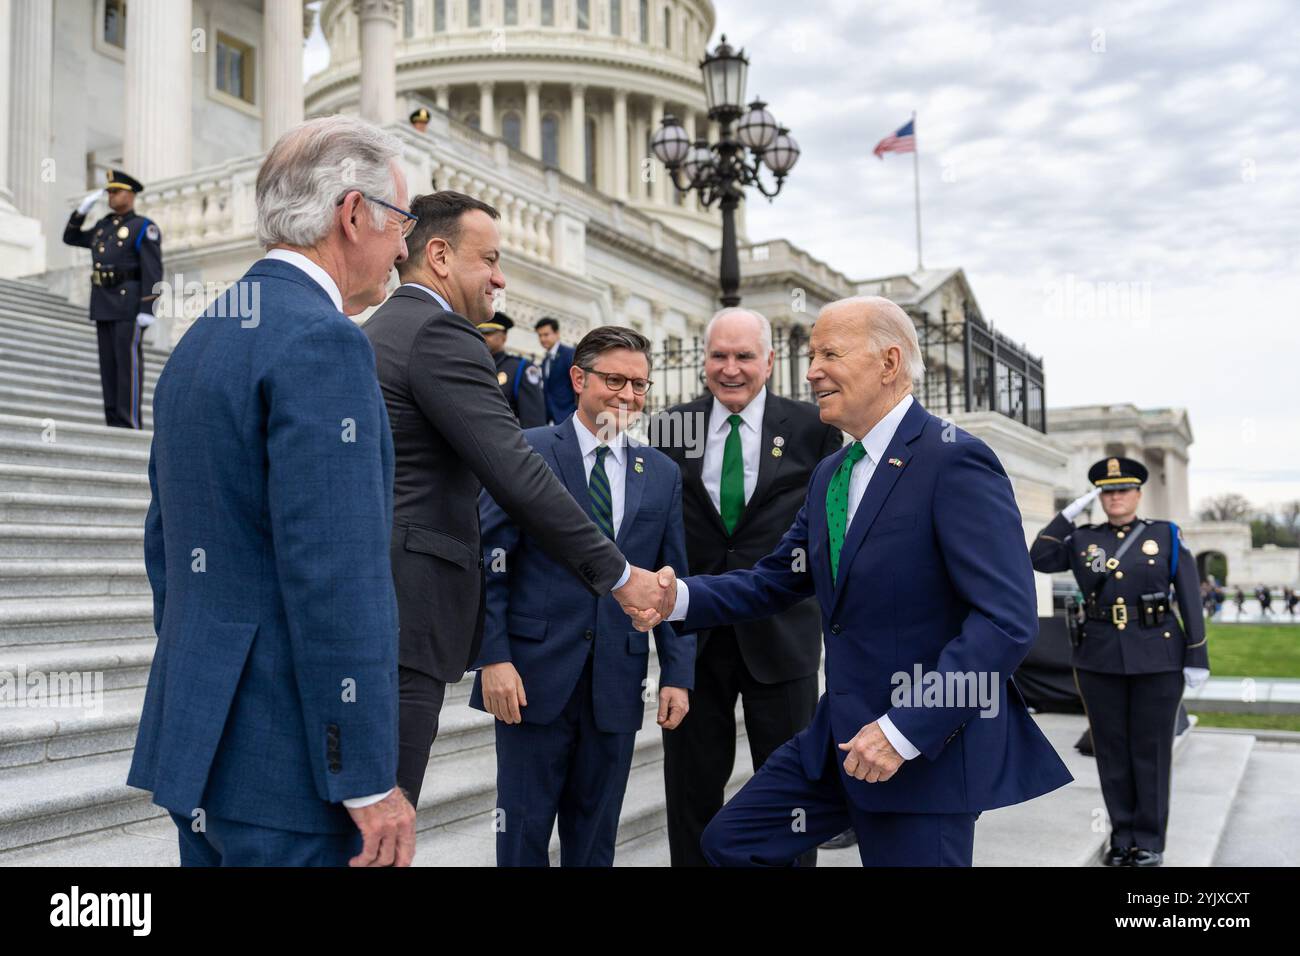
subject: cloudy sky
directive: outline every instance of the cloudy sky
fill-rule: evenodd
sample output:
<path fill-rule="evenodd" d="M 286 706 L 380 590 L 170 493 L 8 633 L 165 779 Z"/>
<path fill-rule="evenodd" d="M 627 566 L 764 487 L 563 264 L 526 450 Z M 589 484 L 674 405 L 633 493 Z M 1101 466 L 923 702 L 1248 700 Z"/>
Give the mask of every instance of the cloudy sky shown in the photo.
<path fill-rule="evenodd" d="M 1192 504 L 1212 494 L 1236 490 L 1260 505 L 1300 496 L 1300 90 L 1300 56 L 1294 5 L 1287 1 L 1078 3 L 954 0 L 715 0 L 718 31 L 745 48 L 751 59 L 749 93 L 761 95 L 802 144 L 803 156 L 778 200 L 751 199 L 747 219 L 751 239 L 785 237 L 855 279 L 906 271 L 915 265 L 912 157 L 870 155 L 874 144 L 917 112 L 925 263 L 930 267 L 964 266 L 986 319 L 1045 359 L 1049 406 L 1108 403 L 1188 408 L 1195 440 L 1190 452 Z"/>

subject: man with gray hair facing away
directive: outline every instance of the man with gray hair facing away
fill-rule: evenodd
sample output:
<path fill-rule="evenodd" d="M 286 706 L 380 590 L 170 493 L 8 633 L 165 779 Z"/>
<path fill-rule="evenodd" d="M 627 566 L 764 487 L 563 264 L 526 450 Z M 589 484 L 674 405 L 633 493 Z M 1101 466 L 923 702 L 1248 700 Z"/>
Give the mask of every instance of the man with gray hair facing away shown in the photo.
<path fill-rule="evenodd" d="M 145 548 L 158 639 L 128 782 L 147 791 L 174 817 L 183 866 L 409 865 L 414 855 L 414 809 L 397 786 L 398 620 L 389 560 L 394 458 L 389 422 L 376 378 L 372 348 L 350 316 L 382 301 L 389 272 L 407 256 L 407 185 L 397 163 L 399 141 L 355 118 L 335 116 L 302 123 L 275 143 L 259 171 L 256 188 L 258 238 L 269 252 L 195 322 L 176 347 L 157 382 Z"/>

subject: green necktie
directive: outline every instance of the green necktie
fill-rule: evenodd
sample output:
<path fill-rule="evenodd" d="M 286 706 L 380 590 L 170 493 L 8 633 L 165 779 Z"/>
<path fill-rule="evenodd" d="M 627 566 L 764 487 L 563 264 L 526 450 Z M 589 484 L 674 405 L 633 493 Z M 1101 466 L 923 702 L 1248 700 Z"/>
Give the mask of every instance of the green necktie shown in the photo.
<path fill-rule="evenodd" d="M 738 523 L 745 505 L 743 456 L 740 429 L 743 419 L 739 414 L 731 414 L 727 420 L 732 428 L 725 441 L 720 484 L 720 511 L 727 533 L 731 534 Z"/>
<path fill-rule="evenodd" d="M 600 530 L 613 541 L 615 537 L 612 519 L 612 499 L 608 477 L 603 464 L 603 460 L 610 450 L 607 445 L 601 445 L 596 450 L 596 459 L 589 478 L 589 495 L 591 503 L 593 519 Z"/>
<path fill-rule="evenodd" d="M 860 441 L 855 441 L 849 448 L 847 454 L 832 477 L 827 490 L 826 504 L 832 578 L 833 583 L 837 579 L 839 559 L 846 535 L 849 488 L 853 469 L 866 454 L 865 450 Z"/>

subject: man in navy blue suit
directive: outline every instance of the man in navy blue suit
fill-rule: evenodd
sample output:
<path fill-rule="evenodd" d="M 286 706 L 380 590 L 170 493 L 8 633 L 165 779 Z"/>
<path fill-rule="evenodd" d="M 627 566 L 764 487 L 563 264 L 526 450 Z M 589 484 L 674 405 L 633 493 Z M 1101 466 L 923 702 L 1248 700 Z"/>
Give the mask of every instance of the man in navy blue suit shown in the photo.
<path fill-rule="evenodd" d="M 913 322 L 898 306 L 884 298 L 860 297 L 828 304 L 811 332 L 809 380 L 823 420 L 849 433 L 854 442 L 822 461 L 812 475 L 805 504 L 778 547 L 751 569 L 681 580 L 669 618 L 692 630 L 772 615 L 814 594 L 823 619 L 826 688 L 809 727 L 778 749 L 703 831 L 703 854 L 713 865 L 788 865 L 804 852 L 852 825 L 864 865 L 971 865 L 975 821 L 982 811 L 1025 801 L 1065 785 L 1072 778 L 1029 715 L 1011 675 L 1029 649 L 1037 630 L 1035 589 L 1022 523 L 1009 480 L 996 456 L 982 441 L 926 412 L 910 393 L 925 371 Z M 657 624 L 660 615 L 647 608 L 637 626 Z"/>
<path fill-rule="evenodd" d="M 515 524 L 485 490 L 479 500 L 487 602 L 483 641 L 470 705 L 495 715 L 498 795 L 497 860 L 498 866 L 548 866 L 550 836 L 558 818 L 562 866 L 612 866 L 619 818 L 635 743 L 647 703 L 658 700 L 657 724 L 669 731 L 677 727 L 688 711 L 696 650 L 694 637 L 675 634 L 672 625 L 660 624 L 654 631 L 660 669 L 658 693 L 648 679 L 649 635 L 634 628 L 613 595 L 594 596 Z M 525 437 L 597 525 L 635 566 L 685 568 L 686 554 L 681 509 L 682 480 L 676 464 L 654 448 L 630 442 L 624 429 L 643 407 L 650 384 L 650 342 L 634 330 L 609 325 L 589 332 L 578 345 L 570 377 L 578 396 L 577 413 L 558 424 L 525 430 Z"/>
<path fill-rule="evenodd" d="M 410 865 L 414 851 L 414 809 L 396 785 L 398 618 L 389 557 L 394 459 L 389 424 L 368 339 L 348 317 L 384 300 L 386 278 L 406 255 L 407 187 L 397 163 L 402 143 L 360 120 L 338 116 L 303 123 L 276 142 L 259 171 L 256 190 L 258 236 L 269 252 L 188 329 L 158 379 L 149 474 L 152 496 L 145 524 L 145 562 L 153 594 L 157 641 L 128 783 L 151 792 L 178 827 L 181 864 L 186 866 L 317 865 Z"/>
<path fill-rule="evenodd" d="M 534 324 L 539 342 L 546 351 L 541 364 L 548 422 L 553 423 L 561 422 L 574 413 L 577 407 L 570 377 L 570 369 L 574 360 L 574 348 L 560 342 L 558 321 L 551 317 L 544 317 Z"/>

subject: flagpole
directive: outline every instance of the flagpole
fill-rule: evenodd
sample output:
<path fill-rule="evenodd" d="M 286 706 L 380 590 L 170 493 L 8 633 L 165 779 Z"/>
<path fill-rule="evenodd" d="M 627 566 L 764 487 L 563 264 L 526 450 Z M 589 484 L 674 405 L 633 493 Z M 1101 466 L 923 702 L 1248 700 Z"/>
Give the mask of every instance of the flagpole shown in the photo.
<path fill-rule="evenodd" d="M 916 122 L 916 112 L 912 112 L 914 172 L 915 202 L 916 239 L 917 249 L 917 271 L 923 270 L 922 255 L 921 208 L 919 186 L 919 141 L 917 137 Z"/>

